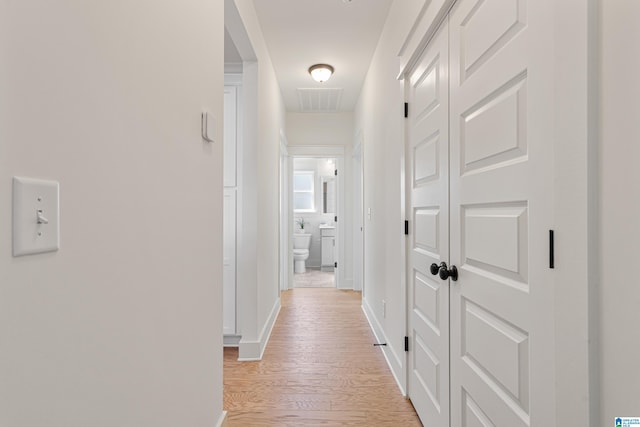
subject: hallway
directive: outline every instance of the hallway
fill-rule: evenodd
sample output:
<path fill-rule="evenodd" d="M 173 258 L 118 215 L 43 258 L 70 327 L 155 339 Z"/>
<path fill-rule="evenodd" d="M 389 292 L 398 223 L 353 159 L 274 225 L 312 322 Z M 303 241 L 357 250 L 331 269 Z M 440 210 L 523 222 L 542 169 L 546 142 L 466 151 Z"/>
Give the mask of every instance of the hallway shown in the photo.
<path fill-rule="evenodd" d="M 224 426 L 303 426 L 314 425 L 337 426 L 421 426 L 420 422 L 410 402 L 403 397 L 385 361 L 381 351 L 372 346 L 375 340 L 360 306 L 361 293 L 331 289 L 307 288 L 282 292 L 282 308 L 263 358 L 261 362 L 237 362 L 237 348 L 224 348 L 224 408 L 228 413 Z"/>

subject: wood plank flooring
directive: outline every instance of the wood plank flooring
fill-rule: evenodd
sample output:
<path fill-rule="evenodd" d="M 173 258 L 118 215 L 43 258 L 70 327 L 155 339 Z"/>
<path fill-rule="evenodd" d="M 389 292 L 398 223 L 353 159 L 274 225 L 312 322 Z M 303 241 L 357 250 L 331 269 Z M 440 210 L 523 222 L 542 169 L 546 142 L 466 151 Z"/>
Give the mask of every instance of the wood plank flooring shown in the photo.
<path fill-rule="evenodd" d="M 323 288 L 291 289 L 282 293 L 282 308 L 262 361 L 256 362 L 238 362 L 236 348 L 225 348 L 224 353 L 224 409 L 228 411 L 224 427 L 277 426 L 422 426 L 410 402 L 403 397 L 379 349 L 372 346 L 375 339 L 361 310 L 359 292 Z"/>
<path fill-rule="evenodd" d="M 306 273 L 298 273 L 294 274 L 294 288 L 335 288 L 335 276 L 334 272 L 326 272 L 319 269 L 311 268 L 307 268 Z"/>

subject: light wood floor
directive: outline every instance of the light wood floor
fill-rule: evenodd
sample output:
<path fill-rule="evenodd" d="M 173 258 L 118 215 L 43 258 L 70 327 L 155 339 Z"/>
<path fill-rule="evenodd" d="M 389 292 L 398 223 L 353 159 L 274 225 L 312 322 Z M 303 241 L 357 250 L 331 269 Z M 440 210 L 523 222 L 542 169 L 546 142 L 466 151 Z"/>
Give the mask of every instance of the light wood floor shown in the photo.
<path fill-rule="evenodd" d="M 294 288 L 335 288 L 335 276 L 334 272 L 327 272 L 312 268 L 307 268 L 305 273 L 298 273 L 294 274 Z"/>
<path fill-rule="evenodd" d="M 323 288 L 290 290 L 282 293 L 282 308 L 262 361 L 258 362 L 238 362 L 236 348 L 226 348 L 224 354 L 224 409 L 228 411 L 225 427 L 274 426 L 422 426 L 410 402 L 402 396 L 380 350 L 372 345 L 375 341 L 360 307 L 360 292 Z"/>

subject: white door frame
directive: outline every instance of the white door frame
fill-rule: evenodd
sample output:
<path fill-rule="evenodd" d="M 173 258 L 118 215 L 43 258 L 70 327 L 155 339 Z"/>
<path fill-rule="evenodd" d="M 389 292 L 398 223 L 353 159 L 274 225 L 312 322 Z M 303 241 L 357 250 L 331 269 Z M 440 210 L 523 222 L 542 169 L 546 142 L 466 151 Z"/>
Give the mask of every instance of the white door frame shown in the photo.
<path fill-rule="evenodd" d="M 287 140 L 283 130 L 280 130 L 280 211 L 279 234 L 280 238 L 279 253 L 279 269 L 280 291 L 287 290 L 291 287 L 293 276 L 293 262 L 291 258 L 288 254 L 292 252 L 292 243 L 289 237 L 291 232 L 290 210 L 291 202 L 291 195 L 289 189 L 291 159 L 288 153 Z"/>
<path fill-rule="evenodd" d="M 353 150 L 352 158 L 354 194 L 359 197 L 354 197 L 353 210 L 354 208 L 353 223 L 353 275 L 354 282 L 353 286 L 354 290 L 362 292 L 362 296 L 365 296 L 364 276 L 365 272 L 364 266 L 365 246 L 364 242 L 365 236 L 364 229 L 365 225 L 364 214 L 364 151 L 363 136 L 360 130 L 356 137 L 356 144 Z"/>
<path fill-rule="evenodd" d="M 345 227 L 346 220 L 344 205 L 345 198 L 344 177 L 345 171 L 344 164 L 345 150 L 343 146 L 310 146 L 288 145 L 288 153 L 290 158 L 300 157 L 311 158 L 335 158 L 338 171 L 338 196 L 337 211 L 338 221 L 336 237 L 336 247 L 338 267 L 336 271 L 335 278 L 336 287 L 340 289 L 344 286 L 345 280 L 344 274 L 345 270 L 345 253 L 344 246 L 346 232 Z M 289 176 L 287 193 L 292 194 L 293 163 L 289 161 Z M 290 227 L 286 237 L 290 242 L 293 234 L 293 227 Z M 282 247 L 281 250 L 281 256 L 286 256 L 291 257 L 292 250 L 288 250 L 286 254 L 282 254 Z M 291 263 L 290 270 L 292 276 L 293 274 L 293 263 Z"/>

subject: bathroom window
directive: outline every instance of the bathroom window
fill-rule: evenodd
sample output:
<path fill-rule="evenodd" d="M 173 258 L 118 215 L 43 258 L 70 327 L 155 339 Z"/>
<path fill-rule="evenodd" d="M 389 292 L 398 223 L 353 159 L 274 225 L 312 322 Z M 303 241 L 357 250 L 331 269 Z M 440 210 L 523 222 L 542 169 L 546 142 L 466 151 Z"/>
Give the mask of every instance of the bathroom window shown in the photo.
<path fill-rule="evenodd" d="M 294 171 L 293 182 L 293 198 L 294 212 L 315 212 L 315 191 L 314 187 L 315 179 L 315 173 L 312 171 Z"/>

